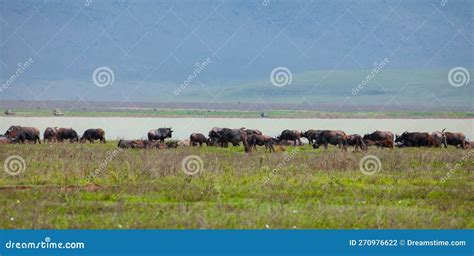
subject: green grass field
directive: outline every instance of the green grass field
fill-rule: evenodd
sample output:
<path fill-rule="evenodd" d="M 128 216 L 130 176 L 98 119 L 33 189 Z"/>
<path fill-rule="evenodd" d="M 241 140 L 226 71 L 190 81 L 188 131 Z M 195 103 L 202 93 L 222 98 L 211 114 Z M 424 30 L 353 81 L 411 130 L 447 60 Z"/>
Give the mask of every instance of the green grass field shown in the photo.
<path fill-rule="evenodd" d="M 232 229 L 410 229 L 474 229 L 474 151 L 451 148 L 425 149 L 409 148 L 388 150 L 372 149 L 365 153 L 342 152 L 335 148 L 314 150 L 308 146 L 294 148 L 288 146 L 285 152 L 269 154 L 262 149 L 250 154 L 244 154 L 242 148 L 196 148 L 186 147 L 162 150 L 117 149 L 115 141 L 106 144 L 0 145 L 0 158 L 2 162 L 11 155 L 21 156 L 25 161 L 25 169 L 18 176 L 11 176 L 3 170 L 0 175 L 0 228 L 5 229 Z M 359 169 L 359 160 L 369 153 L 381 159 L 381 171 L 372 175 L 364 175 Z M 188 155 L 197 155 L 202 159 L 203 170 L 195 176 L 187 176 L 182 169 L 182 161 Z"/>

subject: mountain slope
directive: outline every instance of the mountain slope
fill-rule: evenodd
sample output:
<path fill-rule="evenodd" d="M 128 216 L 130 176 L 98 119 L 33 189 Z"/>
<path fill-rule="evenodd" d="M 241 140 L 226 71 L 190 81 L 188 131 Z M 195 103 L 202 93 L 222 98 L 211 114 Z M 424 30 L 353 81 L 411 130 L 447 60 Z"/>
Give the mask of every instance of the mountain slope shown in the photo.
<path fill-rule="evenodd" d="M 461 66 L 472 70 L 474 55 L 474 3 L 468 0 L 450 1 L 442 6 L 438 0 L 402 1 L 220 1 L 132 1 L 114 0 L 74 2 L 54 0 L 50 1 L 0 1 L 0 79 L 5 81 L 15 74 L 18 64 L 33 58 L 33 64 L 15 80 L 9 88 L 0 93 L 0 99 L 66 99 L 132 101 L 209 101 L 222 88 L 226 88 L 216 100 L 225 101 L 250 101 L 271 96 L 268 101 L 288 101 L 299 103 L 304 95 L 308 101 L 338 101 L 351 94 L 351 89 L 365 77 L 374 64 L 388 58 L 390 62 L 377 80 L 393 94 L 397 87 L 410 81 L 404 78 L 414 76 L 414 83 L 422 83 L 423 87 L 402 93 L 397 101 L 415 104 L 424 104 L 423 91 L 437 92 L 450 89 L 437 96 L 448 104 L 469 105 L 465 87 L 453 92 L 446 84 L 446 74 L 452 67 Z M 293 87 L 285 88 L 266 87 L 271 70 L 280 66 L 289 68 L 294 75 Z M 391 99 L 383 89 L 373 86 L 364 91 L 353 101 L 359 104 L 382 102 Z M 95 69 L 104 65 L 114 71 L 114 84 L 105 88 L 93 87 L 92 76 Z M 197 64 L 209 58 L 210 63 L 190 84 L 180 97 L 173 96 L 173 91 L 193 73 Z M 320 83 L 316 91 L 309 91 L 331 70 L 336 70 Z"/>

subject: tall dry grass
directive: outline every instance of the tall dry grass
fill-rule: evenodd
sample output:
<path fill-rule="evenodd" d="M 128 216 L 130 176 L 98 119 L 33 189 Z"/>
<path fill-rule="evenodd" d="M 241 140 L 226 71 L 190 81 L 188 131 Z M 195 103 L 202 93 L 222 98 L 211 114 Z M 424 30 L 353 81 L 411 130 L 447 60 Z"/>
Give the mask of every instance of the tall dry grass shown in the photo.
<path fill-rule="evenodd" d="M 472 152 L 453 148 L 446 149 L 436 148 L 372 149 L 365 153 L 342 152 L 336 148 L 315 150 L 307 146 L 294 148 L 290 147 L 284 152 L 269 154 L 262 149 L 255 153 L 245 154 L 241 148 L 182 148 L 166 150 L 117 150 L 115 142 L 105 144 L 0 145 L 0 160 L 12 155 L 19 155 L 25 159 L 26 170 L 18 176 L 11 176 L 4 172 L 0 174 L 0 202 L 3 206 L 0 211 L 0 227 L 5 228 L 473 228 L 474 212 L 473 181 L 474 160 Z M 359 162 L 364 155 L 375 155 L 382 163 L 380 172 L 365 176 L 359 169 Z M 182 167 L 182 160 L 189 155 L 196 155 L 202 160 L 203 166 L 201 173 L 191 177 L 184 174 Z"/>

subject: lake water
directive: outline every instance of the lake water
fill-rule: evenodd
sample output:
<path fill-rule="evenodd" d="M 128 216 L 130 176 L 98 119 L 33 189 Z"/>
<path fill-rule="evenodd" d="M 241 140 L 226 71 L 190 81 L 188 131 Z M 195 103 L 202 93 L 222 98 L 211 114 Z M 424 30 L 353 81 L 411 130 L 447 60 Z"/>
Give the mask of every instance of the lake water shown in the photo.
<path fill-rule="evenodd" d="M 356 133 L 363 134 L 378 130 L 388 130 L 398 134 L 407 131 L 423 131 L 430 132 L 445 129 L 451 131 L 464 132 L 469 139 L 474 140 L 474 119 L 273 119 L 263 118 L 259 119 L 251 118 L 149 118 L 114 117 L 0 117 L 0 133 L 4 133 L 11 125 L 16 125 L 37 127 L 43 132 L 46 127 L 72 127 L 81 135 L 87 128 L 103 128 L 106 133 L 106 138 L 115 140 L 119 138 L 130 139 L 146 138 L 149 130 L 161 127 L 172 127 L 174 139 L 187 139 L 191 133 L 198 132 L 207 135 L 209 130 L 213 127 L 219 127 L 259 129 L 265 134 L 275 136 L 285 129 L 295 129 L 303 131 L 309 129 L 338 129 L 350 134 Z"/>

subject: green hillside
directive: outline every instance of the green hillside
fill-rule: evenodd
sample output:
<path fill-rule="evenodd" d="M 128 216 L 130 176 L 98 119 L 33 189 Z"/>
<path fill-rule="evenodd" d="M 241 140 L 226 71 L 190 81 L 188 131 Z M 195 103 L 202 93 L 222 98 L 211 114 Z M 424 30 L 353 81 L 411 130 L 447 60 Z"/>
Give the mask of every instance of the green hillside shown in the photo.
<path fill-rule="evenodd" d="M 269 79 L 257 81 L 239 85 L 230 85 L 224 88 L 220 87 L 213 87 L 209 90 L 216 94 L 220 92 L 218 99 L 224 102 L 249 102 L 262 101 L 266 103 L 289 103 L 296 104 L 306 102 L 319 104 L 324 103 L 332 104 L 340 102 L 348 101 L 348 104 L 353 103 L 362 105 L 367 104 L 384 104 L 392 100 L 391 104 L 412 105 L 420 105 L 441 104 L 455 106 L 472 106 L 473 91 L 470 84 L 460 87 L 453 87 L 448 83 L 447 70 L 421 70 L 417 71 L 405 70 L 383 70 L 368 81 L 364 87 L 354 93 L 354 89 L 370 74 L 371 70 L 360 70 L 326 71 L 312 71 L 300 73 L 293 73 L 292 83 L 283 87 L 273 86 Z M 190 86 L 189 90 L 185 90 L 177 99 L 181 101 L 197 101 L 208 100 L 210 94 L 199 87 Z"/>

